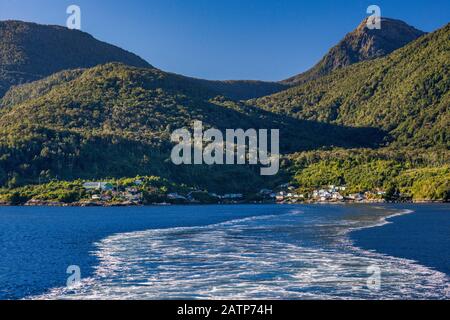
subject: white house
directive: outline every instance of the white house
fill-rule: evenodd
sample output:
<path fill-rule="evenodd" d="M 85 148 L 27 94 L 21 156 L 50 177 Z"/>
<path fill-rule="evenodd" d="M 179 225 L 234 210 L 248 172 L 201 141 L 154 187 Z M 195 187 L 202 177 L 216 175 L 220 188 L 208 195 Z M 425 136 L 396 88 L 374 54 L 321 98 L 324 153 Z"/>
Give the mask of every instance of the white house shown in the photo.
<path fill-rule="evenodd" d="M 243 194 L 226 194 L 221 198 L 226 199 L 241 199 L 243 198 Z"/>
<path fill-rule="evenodd" d="M 353 194 L 349 195 L 349 198 L 356 201 L 361 201 L 365 199 L 364 195 L 360 193 L 355 193 L 357 194 Z"/>
<path fill-rule="evenodd" d="M 177 193 L 171 193 L 167 195 L 168 199 L 175 200 L 187 200 L 186 197 L 183 196 Z"/>
<path fill-rule="evenodd" d="M 111 183 L 105 182 L 87 182 L 83 184 L 83 188 L 84 188 L 87 190 L 93 190 L 110 191 L 114 189 L 113 185 Z"/>

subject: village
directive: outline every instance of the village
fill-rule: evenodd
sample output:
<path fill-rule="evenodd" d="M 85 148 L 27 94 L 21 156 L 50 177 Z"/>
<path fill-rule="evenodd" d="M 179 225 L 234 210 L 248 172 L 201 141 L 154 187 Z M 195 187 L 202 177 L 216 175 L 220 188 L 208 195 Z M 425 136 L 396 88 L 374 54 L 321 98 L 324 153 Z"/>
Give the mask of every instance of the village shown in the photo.
<path fill-rule="evenodd" d="M 246 194 L 240 193 L 218 194 L 196 189 L 183 192 L 166 192 L 157 196 L 150 194 L 141 180 L 135 180 L 132 186 L 121 186 L 115 185 L 109 182 L 86 182 L 82 184 L 88 198 L 83 201 L 85 205 L 106 205 L 110 204 L 121 205 L 136 205 L 149 204 L 160 205 L 183 204 L 228 204 L 251 203 L 270 203 L 285 204 L 308 203 L 340 203 L 349 202 L 376 203 L 385 202 L 386 191 L 378 190 L 355 193 L 347 193 L 347 186 L 337 186 L 333 185 L 305 192 L 298 192 L 298 188 L 293 186 L 288 183 L 281 185 L 274 189 L 261 189 L 258 193 Z"/>
<path fill-rule="evenodd" d="M 347 187 L 331 185 L 325 188 L 317 189 L 303 193 L 298 193 L 294 187 L 287 185 L 285 185 L 286 190 L 277 192 L 275 195 L 275 199 L 277 203 L 287 203 L 285 204 L 302 202 L 311 203 L 326 203 L 349 202 L 385 202 L 386 192 L 381 190 L 369 191 L 354 193 L 347 193 Z"/>

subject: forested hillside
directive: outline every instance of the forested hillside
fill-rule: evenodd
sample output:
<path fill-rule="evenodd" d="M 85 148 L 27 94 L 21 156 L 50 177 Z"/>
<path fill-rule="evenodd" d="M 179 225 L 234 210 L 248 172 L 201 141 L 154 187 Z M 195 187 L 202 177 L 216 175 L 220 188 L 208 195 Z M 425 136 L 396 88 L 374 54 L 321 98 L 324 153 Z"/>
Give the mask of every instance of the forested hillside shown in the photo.
<path fill-rule="evenodd" d="M 429 148 L 438 146 L 450 147 L 450 78 L 449 74 L 450 64 L 450 24 L 437 31 L 425 36 L 385 57 L 371 61 L 364 62 L 336 71 L 329 75 L 274 95 L 252 101 L 250 102 L 266 110 L 294 117 L 298 119 L 311 120 L 348 126 L 379 128 L 390 133 L 390 143 L 396 146 L 405 146 Z"/>
<path fill-rule="evenodd" d="M 290 181 L 302 191 L 330 184 L 346 185 L 350 191 L 387 190 L 393 195 L 405 194 L 414 199 L 447 200 L 450 194 L 449 167 L 450 101 L 449 92 L 450 24 L 439 30 L 424 36 L 384 57 L 339 68 L 329 74 L 274 94 L 257 99 L 241 101 L 286 89 L 284 84 L 249 81 L 210 81 L 190 78 L 156 69 L 134 56 L 137 67 L 115 62 L 91 67 L 60 71 L 40 80 L 10 88 L 0 101 L 0 186 L 11 188 L 57 180 L 98 179 L 104 180 L 140 176 L 155 176 L 182 187 L 189 186 L 217 192 L 250 192 Z M 174 166 L 170 159 L 171 148 L 170 135 L 176 128 L 191 127 L 193 120 L 202 120 L 205 128 L 232 129 L 280 129 L 280 151 L 283 155 L 281 172 L 275 177 L 261 177 L 259 168 L 254 166 Z M 22 61 L 19 53 L 1 61 Z M 30 66 L 37 64 L 42 67 L 37 59 Z"/>
<path fill-rule="evenodd" d="M 182 174 L 171 165 L 169 157 L 171 147 L 170 136 L 174 129 L 191 126 L 194 120 L 202 120 L 205 126 L 222 129 L 233 128 L 256 128 L 281 129 L 281 152 L 286 153 L 302 150 L 311 150 L 326 146 L 358 147 L 365 146 L 377 146 L 385 133 L 369 128 L 352 128 L 295 119 L 272 113 L 218 96 L 216 92 L 197 80 L 163 72 L 156 69 L 138 68 L 112 63 L 85 70 L 65 71 L 33 83 L 13 89 L 4 97 L 0 111 L 0 169 L 0 182 L 13 185 L 33 182 L 40 178 L 56 177 L 67 179 L 94 177 L 99 178 L 153 174 L 176 179 Z M 220 184 L 220 180 L 214 177 L 221 175 L 221 169 L 229 172 L 230 168 L 215 169 L 210 176 L 202 174 L 199 168 L 187 169 L 187 175 L 197 175 L 202 179 Z M 322 132 L 329 132 L 331 137 L 323 135 Z M 236 171 L 244 171 L 248 169 L 240 168 Z"/>
<path fill-rule="evenodd" d="M 97 40 L 88 34 L 77 30 L 70 30 L 64 27 L 42 25 L 19 21 L 0 21 L 0 97 L 12 86 L 40 79 L 59 71 L 76 68 L 91 67 L 109 62 L 121 62 L 132 66 L 143 67 L 151 67 L 151 65 L 136 55 L 114 46 Z"/>

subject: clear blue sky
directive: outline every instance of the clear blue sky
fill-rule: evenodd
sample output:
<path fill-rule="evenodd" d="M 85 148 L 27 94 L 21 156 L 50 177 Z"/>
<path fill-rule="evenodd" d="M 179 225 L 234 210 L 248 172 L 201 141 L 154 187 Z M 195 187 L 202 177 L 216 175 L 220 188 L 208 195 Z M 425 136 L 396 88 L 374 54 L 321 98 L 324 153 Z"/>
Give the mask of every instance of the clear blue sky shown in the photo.
<path fill-rule="evenodd" d="M 67 5 L 78 4 L 82 11 L 82 29 L 99 39 L 119 46 L 138 54 L 155 66 L 164 70 L 207 79 L 247 79 L 278 80 L 286 78 L 309 68 L 348 32 L 352 30 L 367 16 L 366 8 L 373 3 L 381 7 L 383 16 L 401 19 L 424 31 L 432 31 L 450 22 L 450 0 L 373 0 L 369 1 L 355 0 L 151 0 L 131 0 L 125 1 L 105 0 L 0 0 L 0 20 L 15 19 L 48 24 L 65 25 Z"/>

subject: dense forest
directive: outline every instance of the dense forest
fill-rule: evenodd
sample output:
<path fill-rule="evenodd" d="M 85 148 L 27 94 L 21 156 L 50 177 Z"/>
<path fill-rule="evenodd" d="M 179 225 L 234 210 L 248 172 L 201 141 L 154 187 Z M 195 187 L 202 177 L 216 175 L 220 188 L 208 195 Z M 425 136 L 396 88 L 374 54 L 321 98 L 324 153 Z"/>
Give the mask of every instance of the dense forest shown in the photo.
<path fill-rule="evenodd" d="M 383 58 L 356 64 L 336 71 L 329 75 L 274 95 L 265 97 L 252 101 L 253 104 L 270 111 L 291 116 L 296 118 L 348 126 L 365 127 L 376 127 L 389 133 L 385 141 L 396 146 L 406 146 L 427 148 L 438 146 L 449 148 L 450 144 L 450 78 L 449 74 L 450 62 L 450 23 L 443 28 L 423 37 Z"/>
<path fill-rule="evenodd" d="M 168 177 L 178 181 L 187 174 L 190 183 L 197 183 L 197 177 L 203 185 L 234 189 L 247 189 L 247 184 L 241 181 L 231 182 L 226 186 L 220 181 L 233 171 L 244 176 L 256 176 L 258 171 L 245 168 L 222 168 L 218 170 L 199 166 L 191 173 L 186 168 L 175 168 L 168 159 L 171 149 L 170 136 L 173 130 L 191 126 L 194 120 L 202 120 L 205 126 L 222 129 L 231 128 L 261 128 L 280 129 L 282 134 L 281 149 L 285 154 L 300 150 L 311 150 L 326 146 L 357 147 L 377 146 L 383 133 L 378 130 L 367 128 L 352 128 L 295 119 L 271 113 L 244 103 L 229 100 L 206 87 L 199 85 L 198 81 L 163 72 L 155 69 L 129 67 L 122 64 L 112 63 L 85 70 L 64 71 L 45 79 L 12 89 L 4 97 L 0 111 L 0 169 L 0 184 L 12 186 L 58 178 L 62 179 L 119 177 L 149 174 Z M 243 180 L 254 186 L 260 177 Z M 332 133 L 332 138 L 322 135 L 324 131 Z"/>
<path fill-rule="evenodd" d="M 119 181 L 127 177 L 143 176 L 163 180 L 166 193 L 173 185 L 217 192 L 253 192 L 262 188 L 271 188 L 289 182 L 301 191 L 328 185 L 347 185 L 349 192 L 380 190 L 418 200 L 448 200 L 450 187 L 449 170 L 449 131 L 450 113 L 449 80 L 450 24 L 435 32 L 423 36 L 402 48 L 383 57 L 341 67 L 328 74 L 297 85 L 251 81 L 205 81 L 165 72 L 148 65 L 138 66 L 128 63 L 111 62 L 90 68 L 77 64 L 74 69 L 61 71 L 27 84 L 11 87 L 0 101 L 0 187 L 0 198 L 18 201 L 23 198 L 79 199 L 81 181 L 98 179 Z M 262 177 L 256 166 L 174 166 L 170 160 L 171 141 L 170 136 L 174 129 L 191 126 L 194 120 L 201 120 L 206 128 L 279 129 L 283 170 L 275 177 Z M 410 35 L 412 40 L 422 34 L 418 31 Z M 14 38 L 14 32 L 8 32 L 8 37 Z M 0 70 L 6 70 L 2 61 Z"/>
<path fill-rule="evenodd" d="M 450 153 L 443 150 L 417 150 L 405 148 L 401 149 L 382 148 L 377 150 L 369 149 L 335 149 L 327 151 L 315 151 L 303 152 L 289 155 L 285 165 L 293 177 L 293 183 L 302 192 L 310 190 L 319 186 L 335 185 L 342 186 L 347 186 L 346 194 L 364 191 L 383 190 L 390 194 L 404 195 L 417 201 L 426 200 L 439 200 L 450 199 Z"/>

